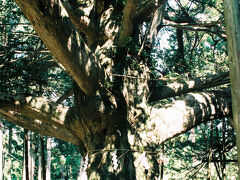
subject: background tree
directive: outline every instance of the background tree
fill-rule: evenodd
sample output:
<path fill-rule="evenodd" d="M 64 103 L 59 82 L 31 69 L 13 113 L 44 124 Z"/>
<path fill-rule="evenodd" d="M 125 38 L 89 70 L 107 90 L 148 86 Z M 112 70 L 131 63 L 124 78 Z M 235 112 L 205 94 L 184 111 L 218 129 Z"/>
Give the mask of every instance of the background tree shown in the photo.
<path fill-rule="evenodd" d="M 110 179 L 115 178 L 122 179 L 151 178 L 159 176 L 158 149 L 163 142 L 190 129 L 208 120 L 219 119 L 231 116 L 231 101 L 228 86 L 219 86 L 229 83 L 228 73 L 226 68 L 225 33 L 222 26 L 223 10 L 222 3 L 204 0 L 200 1 L 178 1 L 174 4 L 170 1 L 139 1 L 135 0 L 121 1 L 57 1 L 53 2 L 43 1 L 16 0 L 42 40 L 45 46 L 39 40 L 32 37 L 22 45 L 12 46 L 8 49 L 3 48 L 2 59 L 3 76 L 0 100 L 0 112 L 2 118 L 28 129 L 63 140 L 70 142 L 78 146 L 87 166 L 87 172 L 90 179 L 99 178 Z M 166 50 L 158 48 L 157 38 L 151 38 L 152 32 L 157 32 L 162 29 L 172 32 L 170 47 Z M 55 57 L 43 56 L 43 52 L 49 52 Z M 32 49 L 24 50 L 31 41 Z M 163 16 L 163 24 L 155 19 L 161 20 Z M 19 27 L 12 25 L 12 29 Z M 11 61 L 16 57 L 18 61 Z M 172 31 L 172 27 L 178 30 Z"/>
<path fill-rule="evenodd" d="M 239 37 L 240 35 L 239 8 L 239 1 L 233 0 L 235 1 L 225 1 L 224 3 L 226 22 L 226 26 L 228 38 L 229 59 L 230 63 L 230 70 L 231 86 L 233 102 L 232 101 L 233 109 L 233 113 L 234 125 L 236 133 L 237 144 L 238 152 L 238 177 L 240 177 L 240 134 L 239 130 L 240 130 L 239 99 L 239 92 L 240 84 L 238 80 L 237 80 L 240 74 L 239 73 L 239 56 L 240 48 L 239 50 L 240 41 Z M 232 14 L 228 13 L 232 11 Z"/>

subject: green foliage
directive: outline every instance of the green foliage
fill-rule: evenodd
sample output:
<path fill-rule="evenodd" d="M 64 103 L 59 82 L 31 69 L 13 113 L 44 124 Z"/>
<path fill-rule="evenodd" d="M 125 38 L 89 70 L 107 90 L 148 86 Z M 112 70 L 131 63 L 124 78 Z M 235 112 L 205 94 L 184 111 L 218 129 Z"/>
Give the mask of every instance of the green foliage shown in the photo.
<path fill-rule="evenodd" d="M 80 154 L 76 146 L 73 145 L 69 143 L 64 142 L 59 140 L 55 140 L 54 144 L 55 144 L 51 151 L 52 151 L 52 155 L 53 157 L 51 167 L 52 165 L 51 177 L 54 179 L 60 179 L 63 177 L 67 178 L 68 179 L 75 179 L 78 175 L 80 166 L 81 158 Z"/>
<path fill-rule="evenodd" d="M 212 32 L 206 30 L 200 31 L 189 31 L 187 26 L 185 29 L 183 26 L 183 36 L 184 52 L 182 52 L 184 55 L 184 59 L 177 59 L 178 48 L 177 35 L 175 32 L 175 28 L 165 27 L 161 29 L 160 33 L 163 37 L 168 36 L 168 44 L 163 46 L 163 48 L 161 43 L 160 46 L 163 51 L 159 51 L 157 56 L 161 59 L 161 68 L 166 69 L 169 75 L 173 75 L 177 73 L 190 77 L 201 76 L 205 76 L 208 74 L 213 74 L 221 72 L 228 70 L 227 55 L 227 48 L 226 39 L 221 36 L 221 26 L 214 26 L 210 29 Z M 219 21 L 220 23 L 223 19 L 223 7 L 222 2 L 216 1 L 200 0 L 202 1 L 182 1 L 184 0 L 178 2 L 181 4 L 181 8 L 175 3 L 169 3 L 165 14 L 165 18 L 176 23 L 201 23 Z M 194 29 L 194 27 L 189 26 L 189 29 Z M 202 29 L 206 29 L 203 26 Z"/>
<path fill-rule="evenodd" d="M 211 122 L 201 125 L 195 129 L 179 136 L 179 137 L 172 139 L 165 143 L 165 157 L 169 160 L 165 165 L 166 168 L 164 172 L 166 174 L 165 177 L 169 177 L 169 179 L 181 178 L 184 179 L 205 179 L 207 176 L 208 164 L 208 160 L 210 149 L 211 147 L 213 156 L 212 161 L 218 161 L 215 166 L 212 162 L 212 178 L 217 180 L 218 176 L 216 171 L 216 167 L 220 171 L 221 171 L 219 167 L 221 167 L 223 162 L 223 156 L 228 160 L 237 160 L 236 150 L 236 146 L 235 137 L 234 131 L 230 124 L 229 119 L 228 119 L 225 125 L 226 130 L 223 130 L 223 125 L 222 121 L 218 120 L 214 122 L 212 130 L 211 129 Z M 237 169 L 236 162 L 226 162 L 225 175 L 226 173 L 228 178 L 233 178 L 237 176 Z M 225 134 L 225 138 L 223 138 L 223 134 Z"/>

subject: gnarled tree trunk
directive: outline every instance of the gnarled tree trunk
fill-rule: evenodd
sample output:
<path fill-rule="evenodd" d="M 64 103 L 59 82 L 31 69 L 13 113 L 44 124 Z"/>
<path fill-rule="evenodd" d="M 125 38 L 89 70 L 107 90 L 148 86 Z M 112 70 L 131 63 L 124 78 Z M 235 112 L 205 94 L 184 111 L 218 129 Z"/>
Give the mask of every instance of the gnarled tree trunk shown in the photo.
<path fill-rule="evenodd" d="M 152 64 L 150 56 L 151 46 L 146 38 L 141 38 L 139 29 L 146 21 L 150 21 L 153 12 L 157 11 L 158 19 L 162 19 L 165 0 L 158 1 L 153 0 L 147 1 L 129 0 L 125 1 L 109 1 L 103 0 L 71 1 L 15 0 L 21 8 L 46 46 L 74 80 L 73 87 L 74 107 L 65 107 L 59 104 L 61 98 L 55 103 L 49 103 L 45 98 L 33 97 L 12 96 L 0 94 L 0 116 L 9 121 L 40 133 L 67 141 L 77 145 L 85 159 L 89 179 L 152 179 L 159 176 L 158 150 L 163 142 L 190 129 L 203 122 L 217 118 L 222 118 L 231 115 L 231 101 L 229 89 L 197 93 L 187 93 L 228 83 L 228 73 L 210 78 L 197 79 L 190 81 L 176 82 L 162 78 L 157 86 L 152 73 Z M 167 106 L 161 106 L 159 100 L 177 96 L 178 95 L 186 95 L 180 99 Z M 156 35 L 160 25 L 159 22 L 152 21 L 151 29 Z M 131 48 L 134 44 L 137 48 Z M 150 37 L 150 41 L 155 38 Z"/>

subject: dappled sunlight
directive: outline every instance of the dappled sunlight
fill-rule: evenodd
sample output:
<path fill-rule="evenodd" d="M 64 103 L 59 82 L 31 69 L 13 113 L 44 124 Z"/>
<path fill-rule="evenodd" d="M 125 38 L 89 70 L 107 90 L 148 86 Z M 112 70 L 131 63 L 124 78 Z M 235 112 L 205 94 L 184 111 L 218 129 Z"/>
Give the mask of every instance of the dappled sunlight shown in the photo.
<path fill-rule="evenodd" d="M 160 143 L 167 138 L 172 136 L 173 133 L 178 132 L 180 132 L 178 131 L 185 128 L 184 125 L 184 120 L 189 118 L 186 117 L 189 115 L 189 110 L 191 110 L 186 107 L 186 103 L 183 101 L 176 101 L 171 107 L 161 108 L 162 109 L 154 108 L 150 108 L 149 110 L 151 115 L 150 116 L 147 129 L 148 129 L 148 136 L 149 140 L 151 140 L 151 136 L 158 137 L 153 139 L 157 140 Z"/>
<path fill-rule="evenodd" d="M 224 91 L 216 94 L 214 92 L 194 93 L 190 93 L 182 100 L 177 100 L 171 105 L 163 107 L 164 108 L 149 107 L 149 111 L 150 115 L 149 119 L 147 122 L 148 126 L 145 126 L 142 130 L 146 129 L 148 133 L 144 136 L 150 141 L 156 140 L 159 144 L 160 143 L 173 136 L 175 136 L 190 129 L 195 126 L 203 122 L 219 117 L 223 117 L 227 116 L 230 112 L 231 102 L 223 99 L 229 94 Z M 219 115 L 219 109 L 223 113 Z"/>

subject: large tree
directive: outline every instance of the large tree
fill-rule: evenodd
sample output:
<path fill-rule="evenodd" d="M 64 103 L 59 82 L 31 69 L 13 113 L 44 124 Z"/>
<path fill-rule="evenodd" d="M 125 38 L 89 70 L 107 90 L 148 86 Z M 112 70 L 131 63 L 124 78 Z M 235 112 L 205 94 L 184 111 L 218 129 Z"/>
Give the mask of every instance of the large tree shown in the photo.
<path fill-rule="evenodd" d="M 179 12 L 172 18 L 171 13 L 164 15 L 167 0 L 125 0 L 121 1 L 115 0 L 110 1 L 104 0 L 58 0 L 54 1 L 44 0 L 15 0 L 33 26 L 45 45 L 61 66 L 73 78 L 72 88 L 61 96 L 57 101 L 53 102 L 45 97 L 33 96 L 15 93 L 0 93 L 0 114 L 2 118 L 28 129 L 72 143 L 78 146 L 87 166 L 87 174 L 90 179 L 152 179 L 159 176 L 159 165 L 157 150 L 163 142 L 175 136 L 187 131 L 203 122 L 231 116 L 231 96 L 228 87 L 217 88 L 218 86 L 229 83 L 229 74 L 226 72 L 201 78 L 190 75 L 186 54 L 192 54 L 198 40 L 197 34 L 194 42 L 185 55 L 184 30 L 201 31 L 212 34 L 225 39 L 225 31 L 219 28 L 222 22 L 205 22 L 194 18 L 178 0 Z M 185 73 L 188 78 L 169 78 L 155 75 L 159 70 L 154 63 L 151 52 L 156 43 L 158 31 L 164 26 L 172 26 L 176 28 L 177 45 L 175 57 L 171 59 L 175 64 L 175 72 L 179 74 Z M 74 99 L 74 105 L 69 107 L 63 104 L 63 100 L 72 95 Z M 209 1 L 193 1 L 196 3 L 212 5 Z M 169 104 L 164 106 L 163 99 L 170 99 Z"/>

